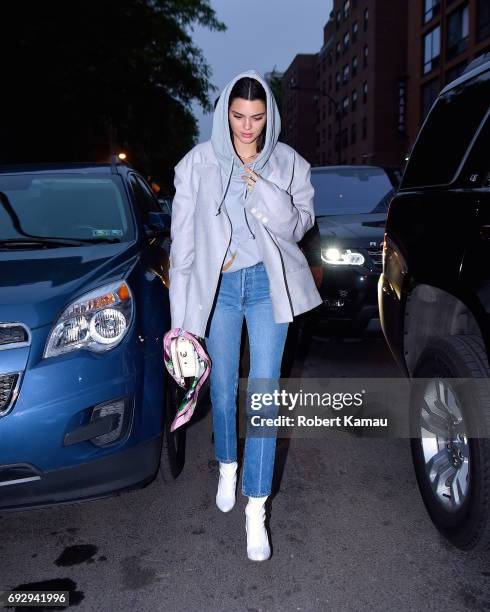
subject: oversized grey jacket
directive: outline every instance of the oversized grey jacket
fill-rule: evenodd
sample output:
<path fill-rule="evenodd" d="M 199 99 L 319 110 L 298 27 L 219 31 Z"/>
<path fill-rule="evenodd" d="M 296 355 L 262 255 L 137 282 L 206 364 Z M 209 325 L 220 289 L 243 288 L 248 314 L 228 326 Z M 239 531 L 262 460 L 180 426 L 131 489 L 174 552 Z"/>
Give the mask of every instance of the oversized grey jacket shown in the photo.
<path fill-rule="evenodd" d="M 231 236 L 231 223 L 222 204 L 223 188 L 220 166 L 210 140 L 194 146 L 175 166 L 175 183 L 176 191 L 172 206 L 171 245 L 169 272 L 170 288 L 171 326 L 181 328 L 202 338 L 208 334 L 207 324 L 216 293 L 222 266 Z M 312 309 L 322 302 L 306 259 L 297 243 L 314 223 L 313 195 L 314 189 L 310 180 L 310 164 L 289 145 L 278 141 L 270 156 L 268 178 L 260 177 L 244 204 L 247 211 L 258 219 L 256 236 L 269 281 L 275 323 L 291 322 L 294 316 Z"/>

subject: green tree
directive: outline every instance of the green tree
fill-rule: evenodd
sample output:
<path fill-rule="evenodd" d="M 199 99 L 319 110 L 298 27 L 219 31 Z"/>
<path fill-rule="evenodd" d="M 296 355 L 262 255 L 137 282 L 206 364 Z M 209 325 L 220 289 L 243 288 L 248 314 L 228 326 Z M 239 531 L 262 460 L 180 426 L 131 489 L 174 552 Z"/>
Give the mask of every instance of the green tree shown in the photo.
<path fill-rule="evenodd" d="M 0 44 L 3 80 L 2 105 L 4 110 L 0 117 L 0 162 L 88 160 L 103 161 L 109 159 L 111 141 L 115 151 L 122 147 L 134 165 L 149 174 L 163 178 L 165 184 L 171 184 L 175 162 L 197 141 L 198 127 L 191 110 L 191 102 L 196 99 L 206 112 L 212 109 L 208 93 L 217 90 L 210 82 L 211 71 L 200 50 L 193 43 L 189 30 L 198 25 L 219 31 L 226 29 L 206 0 L 87 0 L 79 3 L 55 1 L 44 2 L 5 2 L 0 4 Z"/>

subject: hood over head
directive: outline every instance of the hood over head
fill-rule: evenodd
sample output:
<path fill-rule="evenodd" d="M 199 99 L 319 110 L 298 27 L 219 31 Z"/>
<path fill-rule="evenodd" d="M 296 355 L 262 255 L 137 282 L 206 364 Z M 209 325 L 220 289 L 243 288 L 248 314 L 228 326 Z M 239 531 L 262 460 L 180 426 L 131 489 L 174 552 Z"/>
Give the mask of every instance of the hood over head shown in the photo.
<path fill-rule="evenodd" d="M 281 127 L 281 123 L 279 111 L 271 89 L 266 80 L 255 70 L 246 70 L 229 81 L 222 91 L 214 111 L 211 141 L 213 148 L 219 162 L 225 183 L 224 187 L 225 191 L 233 172 L 242 174 L 244 165 L 234 150 L 231 137 L 228 116 L 228 106 L 230 93 L 235 83 L 243 77 L 249 77 L 258 80 L 265 90 L 267 99 L 266 108 L 267 117 L 266 124 L 266 133 L 264 147 L 252 164 L 252 169 L 266 176 L 267 172 L 267 162 L 278 140 Z"/>

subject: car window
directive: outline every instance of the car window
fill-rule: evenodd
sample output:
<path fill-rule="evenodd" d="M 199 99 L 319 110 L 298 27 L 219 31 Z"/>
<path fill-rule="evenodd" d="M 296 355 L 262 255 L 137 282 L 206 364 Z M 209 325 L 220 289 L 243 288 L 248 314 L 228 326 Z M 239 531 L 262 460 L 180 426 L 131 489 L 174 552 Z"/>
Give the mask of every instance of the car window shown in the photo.
<path fill-rule="evenodd" d="M 490 107 L 484 121 L 473 143 L 463 166 L 461 174 L 461 181 L 465 186 L 472 187 L 490 187 L 490 155 L 489 151 L 490 135 Z"/>
<path fill-rule="evenodd" d="M 329 169 L 311 172 L 311 181 L 315 191 L 314 200 L 315 216 L 371 213 L 386 212 L 391 198 L 394 194 L 395 188 L 388 174 L 381 168 L 369 167 L 361 168 L 344 168 Z"/>
<path fill-rule="evenodd" d="M 130 182 L 138 207 L 143 214 L 150 212 L 161 212 L 161 208 L 150 187 L 135 174 L 130 174 Z"/>
<path fill-rule="evenodd" d="M 410 156 L 402 181 L 402 188 L 408 188 L 449 184 L 455 180 L 462 161 L 467 150 L 488 109 L 490 97 L 490 70 L 448 91 L 440 97 L 430 112 Z"/>
<path fill-rule="evenodd" d="M 129 205 L 119 176 L 82 175 L 82 176 L 57 173 L 34 174 L 0 175 L 0 240 L 18 238 L 24 233 L 39 237 L 60 237 L 78 239 L 109 238 L 118 241 L 128 241 L 135 237 Z"/>

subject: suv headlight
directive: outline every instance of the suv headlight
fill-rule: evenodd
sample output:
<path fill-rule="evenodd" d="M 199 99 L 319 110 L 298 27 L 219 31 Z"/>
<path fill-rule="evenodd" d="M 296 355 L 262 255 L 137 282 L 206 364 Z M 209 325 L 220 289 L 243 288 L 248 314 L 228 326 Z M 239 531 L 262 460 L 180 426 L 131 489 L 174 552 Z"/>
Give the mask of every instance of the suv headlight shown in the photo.
<path fill-rule="evenodd" d="M 325 263 L 333 265 L 355 265 L 359 266 L 364 264 L 365 258 L 362 253 L 348 249 L 342 249 L 334 247 L 321 248 L 321 258 Z"/>
<path fill-rule="evenodd" d="M 130 288 L 126 282 L 122 280 L 103 286 L 85 294 L 72 303 L 65 309 L 52 329 L 46 344 L 43 356 L 45 358 L 80 349 L 86 349 L 96 352 L 102 352 L 112 349 L 120 343 L 126 334 L 131 322 L 133 309 L 133 300 Z"/>

